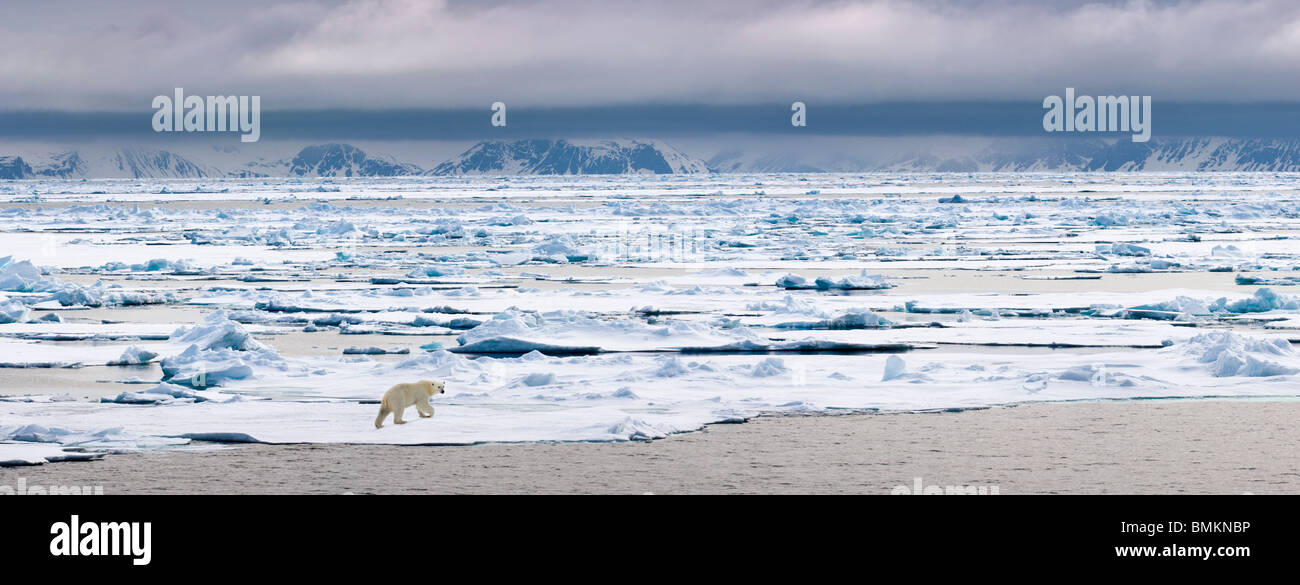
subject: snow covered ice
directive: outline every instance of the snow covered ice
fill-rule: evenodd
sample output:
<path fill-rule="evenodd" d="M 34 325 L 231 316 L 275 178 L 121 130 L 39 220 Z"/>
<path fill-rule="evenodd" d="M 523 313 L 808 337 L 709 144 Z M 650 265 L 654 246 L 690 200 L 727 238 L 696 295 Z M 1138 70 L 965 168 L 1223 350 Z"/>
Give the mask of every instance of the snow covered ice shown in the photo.
<path fill-rule="evenodd" d="M 1300 395 L 1300 289 L 1297 178 L 1287 173 L 874 174 L 748 175 L 79 181 L 31 180 L 0 183 L 0 463 L 25 464 L 205 442 L 467 444 L 484 442 L 644 440 L 770 413 L 965 409 L 1027 402 Z M 433 419 L 373 429 L 377 400 L 394 382 L 445 379 Z M 33 384 L 31 372 L 58 372 L 58 384 Z"/>

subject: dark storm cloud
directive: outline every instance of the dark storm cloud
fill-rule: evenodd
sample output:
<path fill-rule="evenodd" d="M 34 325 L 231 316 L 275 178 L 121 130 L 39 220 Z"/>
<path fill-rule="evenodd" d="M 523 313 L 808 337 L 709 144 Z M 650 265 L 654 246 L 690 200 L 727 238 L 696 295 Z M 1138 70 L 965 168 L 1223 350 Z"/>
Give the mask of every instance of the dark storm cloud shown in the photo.
<path fill-rule="evenodd" d="M 267 110 L 435 108 L 481 108 L 498 99 L 515 106 L 555 107 L 634 104 L 767 104 L 800 99 L 815 104 L 915 101 L 1034 101 L 1072 85 L 1084 93 L 1150 94 L 1162 101 L 1294 100 L 1300 76 L 1300 3 L 1284 0 L 1154 2 L 902 1 L 822 2 L 603 2 L 580 0 L 464 1 L 360 0 L 329 2 L 20 2 L 7 4 L 0 30 L 0 109 L 134 110 L 147 107 L 151 97 L 182 86 L 192 93 L 262 95 Z"/>

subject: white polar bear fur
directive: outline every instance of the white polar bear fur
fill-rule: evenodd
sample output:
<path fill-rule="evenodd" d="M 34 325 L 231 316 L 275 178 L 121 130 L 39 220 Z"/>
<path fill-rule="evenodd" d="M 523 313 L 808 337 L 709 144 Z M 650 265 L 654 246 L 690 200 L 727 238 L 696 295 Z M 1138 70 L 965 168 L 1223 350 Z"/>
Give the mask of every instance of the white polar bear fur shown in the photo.
<path fill-rule="evenodd" d="M 402 419 L 403 413 L 407 407 L 414 405 L 422 419 L 434 416 L 434 410 L 428 401 L 432 396 L 444 392 L 445 382 L 422 380 L 414 383 L 399 383 L 390 388 L 383 396 L 379 413 L 375 421 L 375 428 L 381 428 L 384 420 L 389 414 L 393 414 L 395 424 L 406 424 Z"/>

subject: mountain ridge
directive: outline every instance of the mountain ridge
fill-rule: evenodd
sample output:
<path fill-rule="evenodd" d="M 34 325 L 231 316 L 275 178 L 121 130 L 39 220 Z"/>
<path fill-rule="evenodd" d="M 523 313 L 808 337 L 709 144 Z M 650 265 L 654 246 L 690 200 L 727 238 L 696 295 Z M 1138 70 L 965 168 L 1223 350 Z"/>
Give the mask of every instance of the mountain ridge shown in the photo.
<path fill-rule="evenodd" d="M 213 149 L 188 154 L 148 147 L 128 146 L 95 149 L 9 150 L 0 145 L 0 180 L 29 179 L 133 178 L 386 177 L 402 176 L 675 174 L 787 172 L 791 173 L 852 172 L 1225 171 L 1300 172 L 1300 139 L 1197 137 L 1154 138 L 1143 144 L 1121 139 L 1049 139 L 1036 137 L 955 143 L 936 138 L 932 143 L 894 147 L 891 141 L 872 155 L 851 145 L 835 144 L 821 150 L 782 143 L 757 142 L 750 145 L 696 146 L 694 150 L 712 153 L 699 158 L 659 140 L 609 139 L 584 141 L 557 139 L 484 140 L 428 168 L 342 142 L 311 144 L 267 158 L 232 149 Z"/>
<path fill-rule="evenodd" d="M 707 164 L 663 142 L 620 139 L 602 140 L 589 143 L 573 142 L 563 139 L 525 139 L 512 141 L 481 141 L 454 159 L 441 163 L 428 172 L 433 175 L 512 174 L 539 175 L 634 174 L 638 173 L 661 174 L 693 174 L 711 172 Z"/>

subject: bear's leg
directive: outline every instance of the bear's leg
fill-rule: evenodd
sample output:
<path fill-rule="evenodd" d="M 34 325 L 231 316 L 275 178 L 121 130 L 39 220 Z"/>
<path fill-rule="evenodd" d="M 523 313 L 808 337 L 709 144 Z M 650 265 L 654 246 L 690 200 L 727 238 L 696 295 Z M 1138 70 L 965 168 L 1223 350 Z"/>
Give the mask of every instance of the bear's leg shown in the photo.
<path fill-rule="evenodd" d="M 382 404 L 378 415 L 375 421 L 375 428 L 381 428 L 384 420 L 386 417 L 391 412 L 388 408 L 386 404 Z"/>
<path fill-rule="evenodd" d="M 425 418 L 432 417 L 434 413 L 433 408 L 427 401 L 423 402 L 417 402 L 416 406 L 418 411 L 421 418 Z"/>
<path fill-rule="evenodd" d="M 405 406 L 401 409 L 394 411 L 394 424 L 402 425 L 406 423 L 401 418 L 405 409 Z"/>

